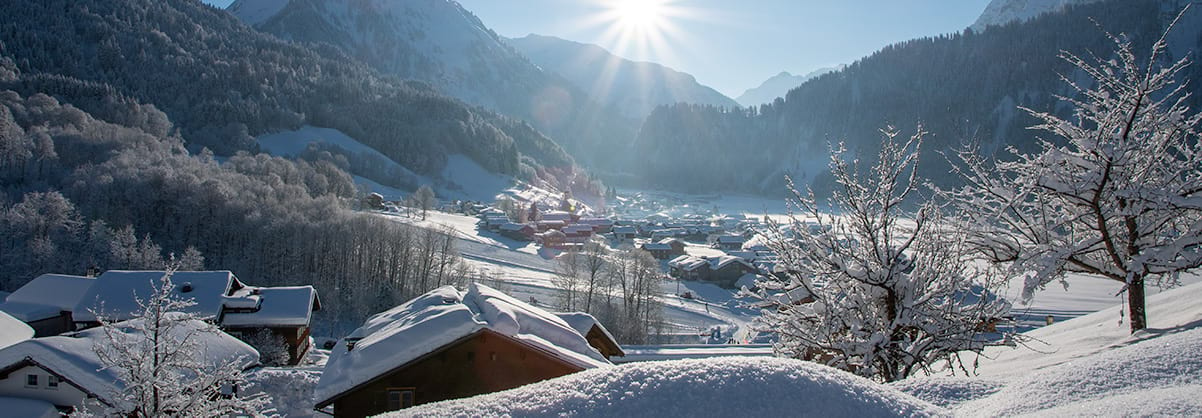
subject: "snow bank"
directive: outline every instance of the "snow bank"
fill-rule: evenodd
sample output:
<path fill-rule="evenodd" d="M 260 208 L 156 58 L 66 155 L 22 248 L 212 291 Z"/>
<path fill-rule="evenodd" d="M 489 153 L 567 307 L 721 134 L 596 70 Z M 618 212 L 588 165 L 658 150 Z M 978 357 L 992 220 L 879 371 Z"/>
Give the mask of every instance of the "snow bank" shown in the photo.
<path fill-rule="evenodd" d="M 254 370 L 245 375 L 249 384 L 246 389 L 248 394 L 265 393 L 271 396 L 271 403 L 267 406 L 281 416 L 291 418 L 325 416 L 316 413 L 313 409 L 312 394 L 321 374 L 320 370 L 292 367 L 267 367 Z"/>
<path fill-rule="evenodd" d="M 388 414 L 395 417 L 416 416 L 628 416 L 792 416 L 805 415 L 831 417 L 918 416 L 945 415 L 940 408 L 895 390 L 835 369 L 801 361 L 771 358 L 725 358 L 721 359 L 636 363 L 587 371 L 506 391 L 469 398 L 429 404 Z"/>
<path fill-rule="evenodd" d="M 1008 416 L 1040 412 L 1054 416 L 1075 415 L 1193 415 L 1202 409 L 1202 392 L 1197 389 L 1202 386 L 1202 328 L 1194 328 L 1124 346 L 1054 367 L 1048 368 L 1010 382 L 994 395 L 965 403 L 957 409 L 958 414 L 969 416 Z"/>

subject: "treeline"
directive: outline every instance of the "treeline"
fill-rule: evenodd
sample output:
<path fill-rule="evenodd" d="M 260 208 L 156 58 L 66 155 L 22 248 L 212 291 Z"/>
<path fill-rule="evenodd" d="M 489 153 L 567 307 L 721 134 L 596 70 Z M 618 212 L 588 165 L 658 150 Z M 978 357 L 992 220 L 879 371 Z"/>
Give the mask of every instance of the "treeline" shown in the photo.
<path fill-rule="evenodd" d="M 252 136 L 273 131 L 294 129 L 304 124 L 335 128 L 371 146 L 402 165 L 420 174 L 438 173 L 445 165 L 447 154 L 463 153 L 493 172 L 514 175 L 532 175 L 542 163 L 571 170 L 575 165 L 563 150 L 526 123 L 500 116 L 439 94 L 422 83 L 404 82 L 380 74 L 328 45 L 305 45 L 284 41 L 249 28 L 227 13 L 194 0 L 17 0 L 0 3 L 0 52 L 12 57 L 17 71 L 26 75 L 16 84 L 3 87 L 28 96 L 38 92 L 79 98 L 78 106 L 107 121 L 125 123 L 145 116 L 129 115 L 123 107 L 129 101 L 105 102 L 89 98 L 90 93 L 102 98 L 125 97 L 153 106 L 171 119 L 192 152 L 206 147 L 223 156 L 257 149 Z M 164 120 L 147 120 L 141 126 L 159 135 Z"/>
<path fill-rule="evenodd" d="M 752 108 L 730 109 L 691 105 L 659 107 L 644 124 L 636 144 L 633 165 L 652 186 L 691 190 L 734 190 L 779 193 L 784 191 L 783 176 L 788 173 L 800 182 L 817 182 L 819 190 L 833 183 L 826 171 L 828 144 L 845 141 L 852 156 L 871 160 L 876 155 L 880 125 L 908 126 L 918 121 L 931 133 L 925 143 L 920 173 L 944 185 L 958 180 L 945 174 L 950 166 L 938 151 L 952 150 L 969 141 L 980 141 L 987 153 L 1012 144 L 1023 150 L 1033 146 L 1036 132 L 1024 129 L 1034 121 L 1017 107 L 1021 106 L 1042 111 L 1066 111 L 1058 105 L 1054 94 L 1070 94 L 1056 74 L 1084 80 L 1058 56 L 1062 50 L 1080 54 L 1107 53 L 1114 48 L 1100 28 L 1125 35 L 1136 45 L 1151 45 L 1185 3 L 1181 1 L 1121 0 L 1071 7 L 1064 13 L 1045 16 L 1025 23 L 1014 23 L 975 33 L 971 31 L 913 40 L 891 45 L 838 71 L 809 81 L 775 102 Z M 1199 10 L 1192 10 L 1170 38 L 1169 60 L 1198 49 Z M 1202 70 L 1194 65 L 1187 78 L 1196 79 Z M 1196 92 L 1202 85 L 1193 82 L 1188 88 Z"/>
<path fill-rule="evenodd" d="M 586 243 L 582 249 L 565 253 L 558 258 L 555 285 L 560 291 L 559 309 L 568 312 L 585 312 L 591 314 L 608 329 L 621 344 L 648 344 L 664 330 L 663 303 L 660 297 L 663 275 L 660 271 L 659 262 L 647 252 L 637 248 L 628 248 L 612 251 L 602 242 L 594 240 Z"/>
<path fill-rule="evenodd" d="M 469 273 L 459 260 L 454 238 L 445 232 L 423 229 L 348 210 L 345 203 L 356 192 L 349 176 L 327 161 L 308 162 L 240 153 L 219 164 L 211 153 L 190 154 L 179 137 L 149 132 L 138 127 L 107 122 L 42 93 L 26 97 L 12 91 L 0 91 L 0 260 L 0 269 L 6 272 L 3 289 L 10 291 L 41 273 L 83 274 L 87 269 L 159 269 L 170 262 L 186 269 L 229 269 L 252 285 L 315 285 L 326 303 L 317 320 L 322 332 L 338 332 L 338 327 L 353 326 L 364 318 L 438 286 L 463 280 Z M 157 113 L 152 107 L 131 103 L 137 112 Z M 0 58 L 0 70 L 12 67 Z M 12 82 L 13 71 L 0 72 Z M 121 101 L 111 97 L 100 101 Z M 160 115 L 150 119 L 168 120 Z"/>

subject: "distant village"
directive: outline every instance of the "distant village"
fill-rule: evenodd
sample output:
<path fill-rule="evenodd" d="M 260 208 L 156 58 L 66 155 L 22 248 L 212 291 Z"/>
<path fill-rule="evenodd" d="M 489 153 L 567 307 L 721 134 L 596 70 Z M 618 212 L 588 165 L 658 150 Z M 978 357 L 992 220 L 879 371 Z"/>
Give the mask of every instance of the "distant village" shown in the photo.
<path fill-rule="evenodd" d="M 419 404 L 503 390 L 608 364 L 628 354 L 602 323 L 586 313 L 551 312 L 479 283 L 459 289 L 447 285 L 368 319 L 357 331 L 317 348 L 311 335 L 313 313 L 322 309 L 322 301 L 313 286 L 260 287 L 240 281 L 231 271 L 113 271 L 83 276 L 45 273 L 4 297 L 0 307 L 0 397 L 31 407 L 31 416 L 55 416 L 96 406 L 126 402 L 114 396 L 126 383 L 98 357 L 96 347 L 108 344 L 100 321 L 136 321 L 142 303 L 155 292 L 154 283 L 170 273 L 173 296 L 195 302 L 187 310 L 202 322 L 191 326 L 213 325 L 222 332 L 199 334 L 203 347 L 221 347 L 199 361 L 220 362 L 234 358 L 245 371 L 265 367 L 321 367 L 321 379 L 314 391 L 313 409 L 341 417 L 367 416 Z M 557 205 L 528 201 L 507 209 L 471 202 L 453 202 L 438 209 L 479 217 L 478 228 L 515 240 L 532 242 L 550 252 L 578 251 L 589 240 L 599 240 L 614 248 L 640 248 L 660 261 L 664 273 L 677 279 L 706 282 L 730 289 L 754 285 L 757 276 L 776 273 L 776 256 L 762 239 L 764 223 L 738 215 L 706 216 L 695 213 L 676 219 L 658 213 L 637 218 L 621 215 L 603 217 L 578 209 L 578 202 L 565 195 Z M 371 209 L 402 210 L 376 196 L 367 197 Z M 313 361 L 314 349 L 330 350 L 324 364 Z"/>

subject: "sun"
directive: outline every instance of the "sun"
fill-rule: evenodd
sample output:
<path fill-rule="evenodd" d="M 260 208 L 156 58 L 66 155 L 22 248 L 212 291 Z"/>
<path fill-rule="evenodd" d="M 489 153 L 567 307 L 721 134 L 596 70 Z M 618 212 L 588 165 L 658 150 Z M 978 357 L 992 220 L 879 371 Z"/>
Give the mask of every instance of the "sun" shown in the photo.
<path fill-rule="evenodd" d="M 613 11 L 617 16 L 620 23 L 629 29 L 645 31 L 653 30 L 661 25 L 663 18 L 663 6 L 661 1 L 653 0 L 621 0 L 614 5 Z"/>

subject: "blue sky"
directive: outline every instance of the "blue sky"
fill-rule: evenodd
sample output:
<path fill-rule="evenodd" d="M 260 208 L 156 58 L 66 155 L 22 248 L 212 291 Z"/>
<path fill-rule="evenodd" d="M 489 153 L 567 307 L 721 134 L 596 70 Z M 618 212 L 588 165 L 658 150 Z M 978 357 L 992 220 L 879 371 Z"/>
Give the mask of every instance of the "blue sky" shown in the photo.
<path fill-rule="evenodd" d="M 658 62 L 694 75 L 700 81 L 731 97 L 735 97 L 781 71 L 802 74 L 818 68 L 849 63 L 891 43 L 919 37 L 959 31 L 973 23 L 990 0 L 651 0 L 665 2 L 653 27 L 625 39 L 620 36 L 621 19 L 612 13 L 612 9 L 626 0 L 458 0 L 464 7 L 479 16 L 484 23 L 502 36 L 519 37 L 532 33 L 555 36 L 580 42 L 597 44 L 630 59 Z M 204 0 L 223 7 L 232 0 Z"/>

